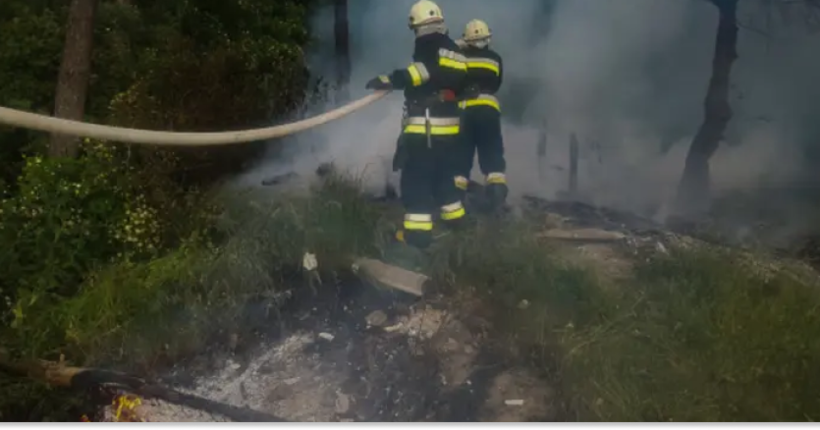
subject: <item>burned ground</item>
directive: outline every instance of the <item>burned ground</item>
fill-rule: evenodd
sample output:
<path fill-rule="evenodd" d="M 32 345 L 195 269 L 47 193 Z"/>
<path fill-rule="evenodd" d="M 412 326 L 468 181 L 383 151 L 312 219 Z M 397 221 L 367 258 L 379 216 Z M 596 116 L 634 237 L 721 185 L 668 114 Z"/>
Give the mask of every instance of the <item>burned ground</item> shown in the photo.
<path fill-rule="evenodd" d="M 273 331 L 259 333 L 258 345 L 240 354 L 214 356 L 211 361 L 224 363 L 222 369 L 177 369 L 170 381 L 191 381 L 181 390 L 226 403 L 247 407 L 293 421 L 507 421 L 550 420 L 555 418 L 555 410 L 551 407 L 553 392 L 549 382 L 524 360 L 504 351 L 493 338 L 489 322 L 469 312 L 467 307 L 441 296 L 421 300 L 399 293 L 387 292 L 350 280 L 317 296 L 305 289 L 293 293 Z M 210 421 L 221 418 L 213 414 L 157 401 L 146 401 L 138 413 L 148 421 Z"/>

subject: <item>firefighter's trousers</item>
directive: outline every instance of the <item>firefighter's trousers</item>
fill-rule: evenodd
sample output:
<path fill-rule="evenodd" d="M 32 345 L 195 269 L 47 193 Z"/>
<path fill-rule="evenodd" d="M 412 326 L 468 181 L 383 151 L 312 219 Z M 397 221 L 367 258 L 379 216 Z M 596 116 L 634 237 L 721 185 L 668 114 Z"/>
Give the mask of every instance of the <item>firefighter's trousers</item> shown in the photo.
<path fill-rule="evenodd" d="M 499 204 L 505 200 L 507 192 L 506 175 L 506 164 L 504 156 L 504 148 L 500 122 L 501 116 L 497 101 L 493 96 L 483 96 L 462 103 L 463 113 L 462 117 L 460 166 L 455 182 L 459 189 L 466 190 L 476 151 L 478 155 L 478 161 L 480 169 L 485 178 L 485 183 L 490 199 Z"/>
<path fill-rule="evenodd" d="M 409 117 L 404 120 L 398 151 L 403 152 L 396 167 L 401 169 L 400 192 L 405 211 L 403 226 L 403 240 L 409 245 L 426 249 L 432 242 L 432 232 L 435 219 L 440 219 L 445 225 L 453 227 L 461 223 L 466 215 L 453 179 L 457 172 L 459 156 L 457 149 L 459 142 L 460 118 L 430 118 L 429 130 L 425 123 L 425 118 Z"/>

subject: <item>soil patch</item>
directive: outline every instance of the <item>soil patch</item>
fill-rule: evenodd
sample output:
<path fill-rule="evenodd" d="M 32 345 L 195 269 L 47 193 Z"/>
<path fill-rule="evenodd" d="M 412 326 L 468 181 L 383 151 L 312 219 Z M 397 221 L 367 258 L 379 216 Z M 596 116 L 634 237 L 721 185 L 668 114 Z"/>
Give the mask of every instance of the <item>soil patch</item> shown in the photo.
<path fill-rule="evenodd" d="M 403 294 L 382 291 L 349 279 L 336 288 L 324 288 L 316 297 L 307 289 L 296 291 L 282 309 L 279 324 L 273 324 L 258 345 L 240 354 L 221 355 L 212 358 L 210 369 L 180 368 L 168 381 L 190 381 L 184 387 L 176 386 L 178 390 L 236 406 L 247 407 L 293 421 L 524 421 L 554 419 L 552 389 L 547 381 L 533 373 L 517 354 L 498 346 L 510 343 L 494 341 L 492 332 L 485 320 L 474 314 L 477 308 L 459 307 L 441 296 L 419 300 Z M 223 417 L 159 401 L 147 400 L 138 408 L 138 415 L 148 421 L 225 421 Z"/>

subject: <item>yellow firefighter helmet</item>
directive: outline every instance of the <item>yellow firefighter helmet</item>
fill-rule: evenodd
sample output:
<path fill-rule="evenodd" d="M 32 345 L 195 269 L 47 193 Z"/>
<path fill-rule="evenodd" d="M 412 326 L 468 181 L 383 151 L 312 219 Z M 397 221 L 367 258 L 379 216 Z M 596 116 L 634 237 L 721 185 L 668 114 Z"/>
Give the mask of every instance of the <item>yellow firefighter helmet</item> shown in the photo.
<path fill-rule="evenodd" d="M 491 37 L 491 33 L 489 28 L 487 24 L 482 20 L 474 19 L 467 23 L 464 30 L 463 39 L 466 42 L 483 40 L 487 39 Z"/>
<path fill-rule="evenodd" d="M 443 22 L 444 20 L 442 12 L 439 6 L 434 2 L 427 0 L 420 0 L 412 6 L 409 16 L 409 24 L 410 28 L 415 28 L 422 25 L 438 22 Z"/>

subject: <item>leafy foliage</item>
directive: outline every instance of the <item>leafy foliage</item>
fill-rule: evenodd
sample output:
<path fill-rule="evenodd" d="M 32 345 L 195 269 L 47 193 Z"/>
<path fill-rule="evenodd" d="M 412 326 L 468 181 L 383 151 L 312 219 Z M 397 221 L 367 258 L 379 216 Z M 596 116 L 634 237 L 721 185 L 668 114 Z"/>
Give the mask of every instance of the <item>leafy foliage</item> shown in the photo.
<path fill-rule="evenodd" d="M 151 318 L 169 314 L 179 315 L 178 308 L 196 309 L 200 301 L 214 303 L 226 290 L 199 284 L 205 270 L 222 261 L 211 233 L 227 236 L 213 224 L 218 211 L 207 188 L 211 182 L 236 168 L 260 147 L 251 145 L 237 149 L 182 151 L 121 146 L 108 142 L 87 142 L 79 159 L 43 159 L 45 135 L 0 127 L 0 262 L 0 343 L 15 354 L 31 357 L 51 357 L 66 351 L 76 359 L 117 359 L 112 345 Z M 306 22 L 311 1 L 215 0 L 101 0 L 95 27 L 92 71 L 86 117 L 95 122 L 169 130 L 224 130 L 260 125 L 287 114 L 303 102 L 308 76 L 301 48 L 309 39 Z M 66 3 L 49 0 L 3 0 L 0 9 L 0 105 L 44 113 L 51 113 L 67 14 Z M 0 413 L 44 403 L 29 403 L 32 395 L 50 399 L 38 386 L 0 380 Z M 48 411 L 27 409 L 33 416 L 42 418 Z M 156 341 L 144 353 L 156 356 Z M 91 354 L 95 347 L 110 349 Z"/>

